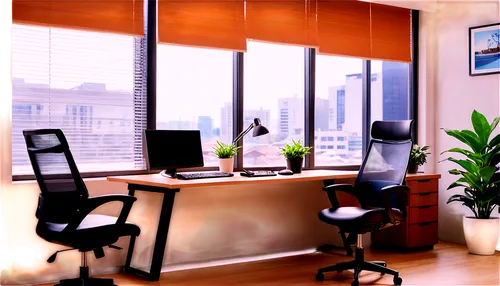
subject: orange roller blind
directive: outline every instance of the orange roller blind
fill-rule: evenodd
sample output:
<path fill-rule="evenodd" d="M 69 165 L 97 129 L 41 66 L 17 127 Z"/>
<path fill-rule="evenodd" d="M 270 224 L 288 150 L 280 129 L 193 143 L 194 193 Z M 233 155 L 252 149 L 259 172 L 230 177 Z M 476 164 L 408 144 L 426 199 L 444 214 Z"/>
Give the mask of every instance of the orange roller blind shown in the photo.
<path fill-rule="evenodd" d="M 246 51 L 245 23 L 244 18 L 244 0 L 176 0 L 159 0 L 158 5 L 158 42 L 165 43 L 211 48 L 217 48 L 238 51 Z"/>
<path fill-rule="evenodd" d="M 76 29 L 101 32 L 108 32 L 140 36 L 144 36 L 144 0 L 13 0 L 13 22 L 17 23 L 37 25 L 72 29 Z"/>
<path fill-rule="evenodd" d="M 246 24 L 247 38 L 257 40 L 279 43 L 313 47 L 317 46 L 317 28 L 315 11 L 316 1 L 296 0 L 246 0 Z"/>
<path fill-rule="evenodd" d="M 370 3 L 351 0 L 320 0 L 318 3 L 317 17 L 318 21 L 318 32 L 319 46 L 318 53 L 323 54 L 327 54 L 368 58 L 371 57 L 370 28 Z"/>
<path fill-rule="evenodd" d="M 407 62 L 411 62 L 411 10 L 402 8 L 378 4 L 371 4 L 371 16 L 372 38 L 372 58 Z"/>

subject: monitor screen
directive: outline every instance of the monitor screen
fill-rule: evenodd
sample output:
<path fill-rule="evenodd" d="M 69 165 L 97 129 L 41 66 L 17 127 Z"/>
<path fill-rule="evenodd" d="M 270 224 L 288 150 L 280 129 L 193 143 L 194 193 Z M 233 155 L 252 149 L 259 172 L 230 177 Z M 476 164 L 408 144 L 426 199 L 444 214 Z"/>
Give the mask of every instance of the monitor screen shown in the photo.
<path fill-rule="evenodd" d="M 202 151 L 200 130 L 145 130 L 146 150 L 148 169 L 153 170 L 158 170 L 195 167 L 203 167 L 204 164 Z"/>

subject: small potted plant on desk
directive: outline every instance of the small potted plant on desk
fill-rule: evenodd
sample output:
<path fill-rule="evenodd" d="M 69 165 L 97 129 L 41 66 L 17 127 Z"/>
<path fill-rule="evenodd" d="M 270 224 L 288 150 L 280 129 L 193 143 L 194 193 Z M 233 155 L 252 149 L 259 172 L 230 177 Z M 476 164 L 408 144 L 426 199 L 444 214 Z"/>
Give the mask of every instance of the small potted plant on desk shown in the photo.
<path fill-rule="evenodd" d="M 464 236 L 470 254 L 487 255 L 493 255 L 498 242 L 499 232 L 499 224 L 498 217 L 491 217 L 494 207 L 500 205 L 500 174 L 497 166 L 500 162 L 500 134 L 489 140 L 492 133 L 500 121 L 500 117 L 496 117 L 490 125 L 484 115 L 474 110 L 471 119 L 474 130 L 445 130 L 446 134 L 457 139 L 469 147 L 467 149 L 453 148 L 441 153 L 455 153 L 460 154 L 462 158 L 449 157 L 441 161 L 449 161 L 458 165 L 461 169 L 452 169 L 448 171 L 451 175 L 458 175 L 459 179 L 449 185 L 448 189 L 459 187 L 464 189 L 464 194 L 453 194 L 446 203 L 458 202 L 472 210 L 473 216 L 463 216 L 463 223 Z"/>
<path fill-rule="evenodd" d="M 286 143 L 284 147 L 282 148 L 281 153 L 286 159 L 287 165 L 287 169 L 292 171 L 294 173 L 301 173 L 302 169 L 303 161 L 305 155 L 310 154 L 311 147 L 305 147 L 301 144 L 300 140 L 296 141 L 292 139 L 292 144 Z"/>
<path fill-rule="evenodd" d="M 421 146 L 415 144 L 412 148 L 409 162 L 408 167 L 408 173 L 411 174 L 416 174 L 418 171 L 418 167 L 426 163 L 427 155 L 431 154 L 430 153 L 425 151 L 430 150 L 430 146 L 425 145 L 427 146 L 419 147 Z"/>
<path fill-rule="evenodd" d="M 242 146 L 238 147 L 233 144 L 226 144 L 217 140 L 216 142 L 216 146 L 214 146 L 214 151 L 215 155 L 219 158 L 219 171 L 230 173 L 228 172 L 233 172 L 234 166 L 234 158 L 233 160 L 234 155 L 238 152 L 241 147 Z"/>

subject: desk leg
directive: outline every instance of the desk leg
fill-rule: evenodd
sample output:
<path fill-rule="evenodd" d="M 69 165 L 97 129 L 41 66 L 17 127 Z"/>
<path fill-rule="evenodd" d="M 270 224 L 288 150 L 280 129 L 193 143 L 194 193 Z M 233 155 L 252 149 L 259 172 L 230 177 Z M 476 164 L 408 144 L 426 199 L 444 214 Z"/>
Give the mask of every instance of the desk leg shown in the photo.
<path fill-rule="evenodd" d="M 163 193 L 163 200 L 162 205 L 156 237 L 154 245 L 153 255 L 149 273 L 147 272 L 130 266 L 132 256 L 135 242 L 135 237 L 131 238 L 125 268 L 125 272 L 144 278 L 150 281 L 158 281 L 160 277 L 166 245 L 171 216 L 175 195 L 180 189 L 167 189 L 156 187 L 147 186 L 129 185 L 129 195 L 134 196 L 136 189 L 137 191 L 158 192 Z"/>
<path fill-rule="evenodd" d="M 323 245 L 318 248 L 318 250 L 323 251 L 328 251 L 335 248 L 343 248 L 345 249 L 348 256 L 352 256 L 353 252 L 350 245 L 351 245 L 350 241 L 351 241 L 350 237 L 346 237 L 346 236 L 345 232 L 341 231 L 339 231 L 343 244 L 343 247 L 338 246 L 331 244 Z M 332 179 L 328 180 L 324 180 L 323 182 L 324 186 L 328 186 L 333 184 L 336 182 Z"/>

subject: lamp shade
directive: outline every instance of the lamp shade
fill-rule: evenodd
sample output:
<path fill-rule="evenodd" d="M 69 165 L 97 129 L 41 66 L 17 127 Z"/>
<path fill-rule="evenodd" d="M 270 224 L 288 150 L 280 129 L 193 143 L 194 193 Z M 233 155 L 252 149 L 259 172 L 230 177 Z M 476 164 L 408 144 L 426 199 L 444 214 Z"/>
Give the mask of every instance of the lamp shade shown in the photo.
<path fill-rule="evenodd" d="M 269 132 L 269 130 L 261 124 L 261 122 L 259 118 L 255 118 L 254 121 L 254 125 L 252 137 L 256 137 L 270 133 Z"/>

